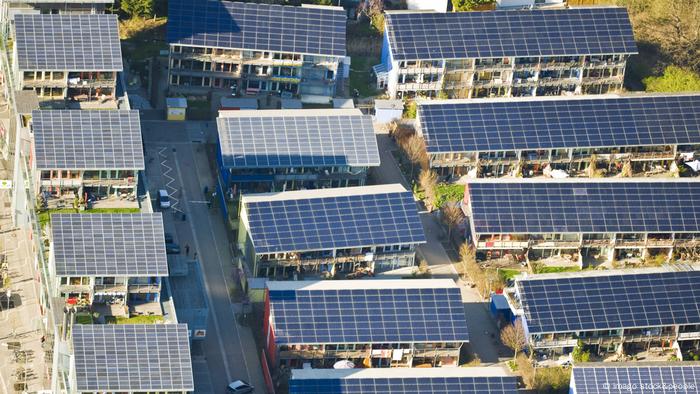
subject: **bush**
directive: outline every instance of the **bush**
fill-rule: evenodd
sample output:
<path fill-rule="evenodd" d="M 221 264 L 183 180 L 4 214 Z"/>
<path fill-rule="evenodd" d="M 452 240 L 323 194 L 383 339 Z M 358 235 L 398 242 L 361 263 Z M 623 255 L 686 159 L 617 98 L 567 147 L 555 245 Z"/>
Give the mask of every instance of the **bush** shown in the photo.
<path fill-rule="evenodd" d="M 417 118 L 416 117 L 417 111 L 417 106 L 414 100 L 409 102 L 404 105 L 404 118 L 413 119 Z"/>
<path fill-rule="evenodd" d="M 562 367 L 555 367 L 551 368 L 540 368 L 536 370 L 534 386 L 535 390 L 540 393 L 568 393 L 570 377 L 570 371 Z"/>
<path fill-rule="evenodd" d="M 685 92 L 700 91 L 700 76 L 691 71 L 675 66 L 667 66 L 662 76 L 645 78 L 643 81 L 647 92 Z"/>

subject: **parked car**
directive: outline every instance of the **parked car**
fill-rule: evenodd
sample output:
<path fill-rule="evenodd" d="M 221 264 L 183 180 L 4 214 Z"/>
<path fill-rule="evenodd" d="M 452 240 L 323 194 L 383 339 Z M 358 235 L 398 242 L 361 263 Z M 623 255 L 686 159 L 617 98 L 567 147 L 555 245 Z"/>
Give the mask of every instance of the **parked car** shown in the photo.
<path fill-rule="evenodd" d="M 166 253 L 169 254 L 180 254 L 181 252 L 180 246 L 177 244 L 170 242 L 166 242 Z"/>
<path fill-rule="evenodd" d="M 168 192 L 164 189 L 160 189 L 158 192 L 158 197 L 159 205 L 161 209 L 166 209 L 171 207 L 171 204 Z"/>
<path fill-rule="evenodd" d="M 254 387 L 242 380 L 237 380 L 230 383 L 227 387 L 227 392 L 232 393 L 238 394 L 251 393 L 254 391 Z"/>
<path fill-rule="evenodd" d="M 174 238 L 172 234 L 168 233 L 164 233 L 165 242 L 170 244 L 174 243 Z"/>

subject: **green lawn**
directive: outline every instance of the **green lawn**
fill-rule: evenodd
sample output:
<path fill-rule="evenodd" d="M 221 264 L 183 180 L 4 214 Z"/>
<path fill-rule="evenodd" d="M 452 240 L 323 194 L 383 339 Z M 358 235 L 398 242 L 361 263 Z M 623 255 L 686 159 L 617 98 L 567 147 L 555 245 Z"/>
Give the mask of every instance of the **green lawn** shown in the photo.
<path fill-rule="evenodd" d="M 551 273 L 570 272 L 574 272 L 581 271 L 581 269 L 577 267 L 573 266 L 560 267 L 556 266 L 543 266 L 535 268 L 535 274 Z"/>
<path fill-rule="evenodd" d="M 521 274 L 523 271 L 512 269 L 499 269 L 498 272 L 499 276 L 505 281 L 511 280 L 512 279 L 517 275 Z"/>
<path fill-rule="evenodd" d="M 144 316 L 124 317 L 120 317 L 106 316 L 104 321 L 108 324 L 152 324 L 164 322 L 163 316 L 153 315 L 142 315 Z"/>
<path fill-rule="evenodd" d="M 141 212 L 139 208 L 94 208 L 89 210 L 85 210 L 81 211 L 73 208 L 66 208 L 62 209 L 53 209 L 42 211 L 37 214 L 39 223 L 42 226 L 50 222 L 50 215 L 58 213 L 84 213 L 88 214 L 111 213 L 137 213 Z"/>
<path fill-rule="evenodd" d="M 449 201 L 454 202 L 461 201 L 464 197 L 465 185 L 442 183 L 438 183 L 436 190 L 436 194 L 437 206 L 438 208 L 442 207 L 445 203 Z"/>
<path fill-rule="evenodd" d="M 353 55 L 350 70 L 349 80 L 350 90 L 348 93 L 352 94 L 355 88 L 359 91 L 361 97 L 372 97 L 377 95 L 382 91 L 375 89 L 375 84 L 371 78 L 371 71 L 373 66 L 379 64 L 380 61 L 378 57 L 354 56 Z"/>
<path fill-rule="evenodd" d="M 77 324 L 91 324 L 93 323 L 92 316 L 88 313 L 79 313 L 75 315 L 76 320 L 75 320 Z"/>

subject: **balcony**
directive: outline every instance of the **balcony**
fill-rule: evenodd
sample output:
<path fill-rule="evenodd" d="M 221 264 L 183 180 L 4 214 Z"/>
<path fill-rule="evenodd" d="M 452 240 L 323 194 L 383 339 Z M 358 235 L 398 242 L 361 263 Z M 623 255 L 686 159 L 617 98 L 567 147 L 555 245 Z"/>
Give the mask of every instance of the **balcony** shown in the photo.
<path fill-rule="evenodd" d="M 292 83 L 297 84 L 301 82 L 301 77 L 297 76 L 274 75 L 273 75 L 271 77 L 272 82 L 273 81 L 285 83 Z"/>
<path fill-rule="evenodd" d="M 272 65 L 275 66 L 296 67 L 301 67 L 303 64 L 303 60 L 299 59 L 300 60 L 284 59 L 272 59 Z"/>
<path fill-rule="evenodd" d="M 604 76 L 590 77 L 592 76 L 582 78 L 582 84 L 608 83 L 622 83 L 623 79 L 622 75 L 618 75 L 616 76 Z"/>
<path fill-rule="evenodd" d="M 582 244 L 578 241 L 562 240 L 552 240 L 536 239 L 530 241 L 530 246 L 534 248 L 539 248 L 546 249 L 550 248 L 565 249 L 575 249 L 579 248 Z"/>
<path fill-rule="evenodd" d="M 113 179 L 95 178 L 84 178 L 82 182 L 84 186 L 113 186 L 132 187 L 136 186 L 135 177 L 130 177 L 128 178 Z"/>
<path fill-rule="evenodd" d="M 475 66 L 475 70 L 481 71 L 494 70 L 506 70 L 511 69 L 513 68 L 512 64 L 500 63 L 498 64 L 476 64 Z"/>
<path fill-rule="evenodd" d="M 444 73 L 445 69 L 441 67 L 408 67 L 399 69 L 399 74 L 440 74 Z"/>
<path fill-rule="evenodd" d="M 68 81 L 67 86 L 71 88 L 87 88 L 108 87 L 113 87 L 116 83 L 116 79 L 87 79 L 73 78 L 69 78 Z"/>
<path fill-rule="evenodd" d="M 538 68 L 540 63 L 536 62 L 531 62 L 529 63 L 516 63 L 514 67 L 516 71 L 517 70 L 533 70 Z"/>
<path fill-rule="evenodd" d="M 101 285 L 94 285 L 94 294 L 109 293 L 126 293 L 127 289 L 126 284 L 105 284 Z"/>
<path fill-rule="evenodd" d="M 473 82 L 473 86 L 476 87 L 496 86 L 500 86 L 504 84 L 503 80 L 499 78 L 495 78 L 497 79 L 483 80 L 476 80 Z"/>
<path fill-rule="evenodd" d="M 68 86 L 66 79 L 26 79 L 22 81 L 24 87 L 64 87 Z"/>
<path fill-rule="evenodd" d="M 79 178 L 57 178 L 45 179 L 41 178 L 41 186 L 53 186 L 60 187 L 77 188 L 82 185 L 82 180 Z"/>
<path fill-rule="evenodd" d="M 628 240 L 622 239 L 617 239 L 615 242 L 615 247 L 642 247 L 646 246 L 646 244 L 645 240 L 638 240 L 626 239 Z"/>
<path fill-rule="evenodd" d="M 397 86 L 397 91 L 410 91 L 433 90 L 440 90 L 441 86 L 439 82 L 425 83 L 411 82 L 403 83 L 399 82 Z"/>
<path fill-rule="evenodd" d="M 158 284 L 129 284 L 128 287 L 128 292 L 131 293 L 159 293 L 160 291 L 160 285 Z"/>
<path fill-rule="evenodd" d="M 678 340 L 699 340 L 700 338 L 700 331 L 696 331 L 698 332 L 682 332 L 678 334 Z"/>
<path fill-rule="evenodd" d="M 565 347 L 576 347 L 578 340 L 574 338 L 568 339 L 551 339 L 533 340 L 533 346 L 537 348 Z"/>
<path fill-rule="evenodd" d="M 675 160 L 675 155 L 673 151 L 668 151 L 666 152 L 644 152 L 630 153 L 629 156 L 632 161 L 655 160 L 661 159 L 670 160 Z"/>
<path fill-rule="evenodd" d="M 575 77 L 544 77 L 539 79 L 538 84 L 541 86 L 550 86 L 569 85 L 573 85 L 579 83 L 579 79 Z"/>
<path fill-rule="evenodd" d="M 646 342 L 652 340 L 662 340 L 671 341 L 676 339 L 676 333 L 667 333 L 651 334 L 651 333 L 647 335 L 644 334 L 626 335 L 625 334 L 623 338 L 624 342 Z"/>
<path fill-rule="evenodd" d="M 574 67 L 578 67 L 581 65 L 580 62 L 575 61 L 572 61 L 568 62 L 548 62 L 544 63 L 544 62 L 540 64 L 540 68 L 544 70 L 551 70 L 566 69 Z"/>
<path fill-rule="evenodd" d="M 610 239 L 584 239 L 582 242 L 583 246 L 592 247 L 606 247 L 611 245 L 612 240 Z"/>
<path fill-rule="evenodd" d="M 674 241 L 671 239 L 647 239 L 647 244 L 646 242 L 647 247 L 673 247 Z"/>
<path fill-rule="evenodd" d="M 596 69 L 600 69 L 620 67 L 624 67 L 626 64 L 626 60 L 621 60 L 623 61 L 603 61 L 587 62 L 583 65 L 587 68 Z"/>
<path fill-rule="evenodd" d="M 500 240 L 494 240 L 492 241 L 480 241 L 476 244 L 478 249 L 526 249 L 529 245 L 529 241 L 522 241 Z"/>

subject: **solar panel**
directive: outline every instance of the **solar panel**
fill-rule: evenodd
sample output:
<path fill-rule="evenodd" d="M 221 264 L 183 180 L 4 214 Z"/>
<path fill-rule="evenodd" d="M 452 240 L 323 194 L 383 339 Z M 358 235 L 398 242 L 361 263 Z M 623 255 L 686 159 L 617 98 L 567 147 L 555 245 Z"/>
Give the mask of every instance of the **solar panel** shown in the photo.
<path fill-rule="evenodd" d="M 691 197 L 700 194 L 700 183 L 690 181 L 628 181 L 617 178 L 606 181 L 573 182 L 569 181 L 525 181 L 496 183 L 472 181 L 466 188 L 471 208 L 471 219 L 476 233 L 485 234 L 514 233 L 567 233 L 696 232 L 700 232 L 700 205 L 692 203 Z"/>
<path fill-rule="evenodd" d="M 139 114 L 138 110 L 122 111 L 33 110 L 32 115 L 32 128 L 34 132 L 36 165 L 38 169 L 94 170 L 127 169 L 137 170 L 145 168 Z"/>
<path fill-rule="evenodd" d="M 510 57 L 564 56 L 614 54 L 635 54 L 637 50 L 629 17 L 625 8 L 609 7 L 593 8 L 574 8 L 555 10 L 502 11 L 443 13 L 434 12 L 386 13 L 386 29 L 393 60 L 427 60 Z"/>
<path fill-rule="evenodd" d="M 574 390 L 571 394 L 617 394 L 638 392 L 648 394 L 688 394 L 700 392 L 700 365 L 696 364 L 690 365 L 681 365 L 603 366 L 574 366 L 572 374 L 572 386 Z"/>
<path fill-rule="evenodd" d="M 700 324 L 700 306 L 695 300 L 700 300 L 700 271 L 629 273 L 619 271 L 602 275 L 581 275 L 574 277 L 562 276 L 535 276 L 515 281 L 530 334 L 652 327 L 688 324 Z"/>
<path fill-rule="evenodd" d="M 223 165 L 228 168 L 279 168 L 302 167 L 359 166 L 378 166 L 380 162 L 378 148 L 371 117 L 363 115 L 358 110 L 348 111 L 336 110 L 320 111 L 300 111 L 256 111 L 247 115 L 231 117 L 219 117 L 217 121 Z M 265 114 L 261 116 L 261 112 L 269 112 L 273 114 Z"/>
<path fill-rule="evenodd" d="M 506 376 L 504 372 L 498 368 L 477 367 L 473 373 L 470 369 L 456 368 L 396 368 L 377 370 L 361 370 L 356 369 L 348 370 L 327 369 L 321 370 L 293 370 L 292 377 L 289 381 L 289 394 L 296 394 L 459 394 L 475 394 L 479 393 L 500 394 L 514 394 L 518 393 L 516 376 Z"/>
<path fill-rule="evenodd" d="M 101 325 L 76 325 L 72 329 L 76 384 L 78 392 L 141 392 L 190 391 L 194 390 L 187 324 Z"/>
<path fill-rule="evenodd" d="M 573 148 L 632 146 L 675 144 L 700 144 L 700 95 L 683 95 L 679 96 L 653 96 L 588 99 L 525 100 L 511 99 L 504 101 L 489 100 L 453 103 L 447 102 L 420 105 L 418 109 L 421 131 L 425 139 L 428 152 L 435 153 Z"/>
<path fill-rule="evenodd" d="M 256 253 L 294 252 L 388 245 L 425 243 L 425 236 L 412 193 L 407 191 L 383 191 L 370 187 L 359 187 L 355 188 L 327 189 L 334 194 L 321 196 L 318 191 L 310 191 L 277 193 L 275 198 L 269 200 L 259 199 L 254 201 L 243 199 L 247 215 L 248 231 Z"/>
<path fill-rule="evenodd" d="M 163 221 L 161 213 L 141 214 L 51 214 L 52 252 L 54 256 L 55 274 L 61 276 L 168 276 L 168 269 L 165 248 Z"/>
<path fill-rule="evenodd" d="M 306 286 L 315 282 L 296 282 L 299 287 L 292 290 L 277 290 L 274 283 L 268 282 L 270 309 L 276 344 L 320 344 L 422 342 L 466 342 L 468 338 L 465 314 L 460 291 L 453 283 L 449 286 L 444 283 L 414 285 L 415 280 L 403 280 L 402 289 L 395 286 L 382 287 L 383 283 L 392 280 L 372 281 L 348 286 L 344 283 L 354 281 L 332 281 L 324 288 L 310 288 Z"/>
<path fill-rule="evenodd" d="M 339 56 L 345 56 L 346 14 L 341 7 L 300 7 L 204 0 L 193 1 L 185 0 L 172 0 L 167 3 L 169 8 L 168 31 L 168 43 L 174 44 L 223 48 Z"/>
<path fill-rule="evenodd" d="M 36 71 L 48 70 L 63 71 L 119 71 L 123 69 L 117 19 L 116 14 L 48 15 L 33 15 L 19 14 L 14 16 L 15 35 L 19 70 Z"/>

